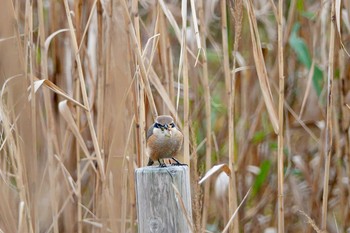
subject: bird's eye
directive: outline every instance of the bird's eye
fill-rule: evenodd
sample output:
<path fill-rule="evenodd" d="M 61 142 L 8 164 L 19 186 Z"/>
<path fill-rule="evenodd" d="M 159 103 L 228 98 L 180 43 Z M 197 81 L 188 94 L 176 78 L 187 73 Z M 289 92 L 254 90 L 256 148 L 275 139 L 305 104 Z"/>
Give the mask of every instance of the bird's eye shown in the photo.
<path fill-rule="evenodd" d="M 169 125 L 173 128 L 175 128 L 175 124 L 173 123 L 172 123 Z"/>
<path fill-rule="evenodd" d="M 154 125 L 155 128 L 162 128 L 164 126 L 160 125 L 162 124 L 156 123 Z"/>

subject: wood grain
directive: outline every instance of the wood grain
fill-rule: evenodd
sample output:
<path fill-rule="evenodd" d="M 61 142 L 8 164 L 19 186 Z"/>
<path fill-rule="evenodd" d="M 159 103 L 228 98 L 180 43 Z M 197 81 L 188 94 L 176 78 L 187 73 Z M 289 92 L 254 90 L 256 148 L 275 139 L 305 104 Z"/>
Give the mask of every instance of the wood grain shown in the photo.
<path fill-rule="evenodd" d="M 155 167 L 146 167 L 140 168 L 135 171 L 137 202 L 138 224 L 138 233 L 187 233 L 191 232 L 192 216 L 191 200 L 190 187 L 189 170 L 187 166 L 169 166 L 165 168 Z"/>

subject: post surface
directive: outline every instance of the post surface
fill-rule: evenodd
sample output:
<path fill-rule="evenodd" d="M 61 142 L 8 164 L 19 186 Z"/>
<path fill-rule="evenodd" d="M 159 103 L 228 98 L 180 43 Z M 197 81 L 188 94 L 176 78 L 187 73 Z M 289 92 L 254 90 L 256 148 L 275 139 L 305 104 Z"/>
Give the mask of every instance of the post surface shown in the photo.
<path fill-rule="evenodd" d="M 155 167 L 144 167 L 136 169 L 135 173 L 136 185 L 137 208 L 138 220 L 138 233 L 188 233 L 192 232 L 190 225 L 192 222 L 192 213 L 190 187 L 189 170 L 187 166 L 169 166 L 165 168 Z"/>

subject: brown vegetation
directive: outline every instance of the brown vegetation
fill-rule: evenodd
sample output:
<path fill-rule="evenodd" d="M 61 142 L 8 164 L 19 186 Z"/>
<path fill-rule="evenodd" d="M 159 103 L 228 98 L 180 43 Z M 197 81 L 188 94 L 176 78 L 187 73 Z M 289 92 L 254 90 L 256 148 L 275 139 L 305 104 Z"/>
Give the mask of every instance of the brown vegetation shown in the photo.
<path fill-rule="evenodd" d="M 146 165 L 146 130 L 157 114 L 172 114 L 184 133 L 183 157 L 178 159 L 190 165 L 192 183 L 193 225 L 197 232 L 261 232 L 350 232 L 350 137 L 349 133 L 350 109 L 350 42 L 350 1 L 254 0 L 117 0 L 59 0 L 2 0 L 0 12 L 0 232 L 79 232 L 137 232 L 137 219 L 135 207 L 134 169 Z M 216 174 L 199 186 L 198 181 L 213 165 L 226 163 L 232 172 L 230 178 Z"/>

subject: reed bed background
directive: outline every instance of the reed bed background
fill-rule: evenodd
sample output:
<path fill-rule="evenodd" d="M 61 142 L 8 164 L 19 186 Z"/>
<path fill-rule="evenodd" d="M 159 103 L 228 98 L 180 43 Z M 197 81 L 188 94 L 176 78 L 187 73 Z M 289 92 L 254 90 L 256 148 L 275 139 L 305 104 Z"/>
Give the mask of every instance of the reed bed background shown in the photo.
<path fill-rule="evenodd" d="M 350 232 L 350 137 L 349 133 L 350 93 L 350 1 L 254 0 L 120 0 L 116 1 L 82 0 L 2 0 L 0 10 L 0 128 L 0 232 L 122 232 L 137 232 L 136 203 L 134 189 L 134 169 L 146 165 L 146 131 L 157 114 L 172 114 L 185 135 L 183 153 L 179 159 L 190 166 L 192 183 L 193 225 L 196 232 Z M 210 168 L 218 164 L 227 164 L 231 171 L 230 178 L 224 173 L 216 173 L 200 186 L 198 182 Z"/>

